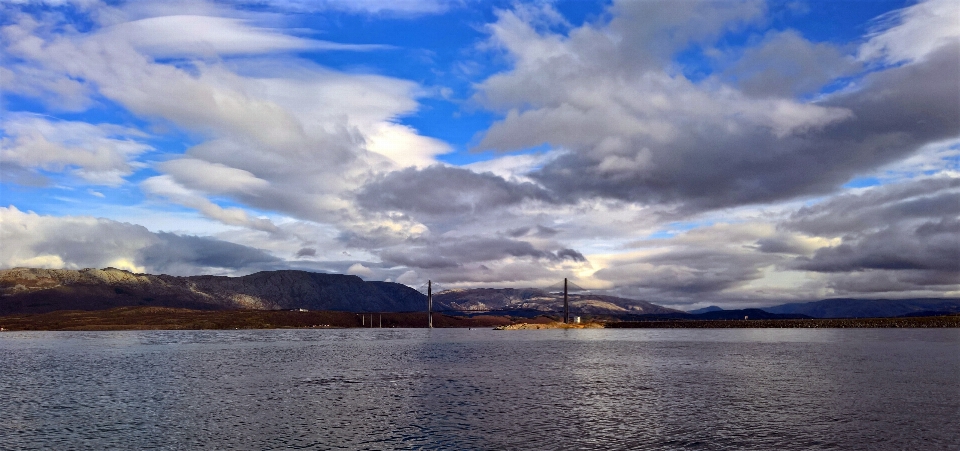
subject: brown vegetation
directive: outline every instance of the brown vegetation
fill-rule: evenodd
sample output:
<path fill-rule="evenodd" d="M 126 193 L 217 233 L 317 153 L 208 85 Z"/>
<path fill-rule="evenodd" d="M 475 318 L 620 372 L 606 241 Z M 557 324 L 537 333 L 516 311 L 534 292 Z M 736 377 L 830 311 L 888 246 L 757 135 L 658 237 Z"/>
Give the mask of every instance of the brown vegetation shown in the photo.
<path fill-rule="evenodd" d="M 215 329 L 323 328 L 371 327 L 371 314 L 374 327 L 393 328 L 426 327 L 427 319 L 426 313 L 371 313 L 362 314 L 347 312 L 321 311 L 237 310 L 208 311 L 158 307 L 121 307 L 108 310 L 88 311 L 59 311 L 41 314 L 13 315 L 0 317 L 0 328 L 7 330 L 188 330 Z M 434 326 L 439 328 L 460 327 L 491 327 L 513 323 L 512 318 L 482 315 L 469 318 L 434 314 Z"/>

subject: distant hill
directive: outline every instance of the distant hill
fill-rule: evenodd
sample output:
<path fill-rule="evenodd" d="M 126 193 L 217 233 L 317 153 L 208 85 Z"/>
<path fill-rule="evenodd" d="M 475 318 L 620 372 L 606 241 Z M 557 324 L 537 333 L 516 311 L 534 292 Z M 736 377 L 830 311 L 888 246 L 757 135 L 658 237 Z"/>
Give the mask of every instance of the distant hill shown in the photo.
<path fill-rule="evenodd" d="M 852 318 L 891 317 L 902 316 L 924 312 L 931 314 L 935 312 L 944 313 L 960 313 L 960 299 L 948 298 L 892 299 L 845 299 L 841 298 L 802 303 L 792 303 L 763 308 L 766 312 L 786 314 L 799 314 L 806 315 L 816 318 Z"/>
<path fill-rule="evenodd" d="M 507 288 L 503 289 L 478 288 L 449 290 L 434 295 L 435 310 L 480 311 L 496 310 L 501 311 L 518 311 L 563 312 L 563 293 L 554 293 L 539 289 L 530 288 L 522 289 Z M 646 301 L 602 295 L 578 294 L 569 294 L 568 299 L 571 314 L 617 315 L 632 314 L 679 314 L 684 312 L 660 306 Z"/>
<path fill-rule="evenodd" d="M 689 311 L 688 313 L 693 314 L 707 313 L 710 312 L 720 311 L 725 310 L 717 306 L 710 306 L 706 307 Z"/>
<path fill-rule="evenodd" d="M 0 315 L 20 313 L 41 313 L 62 310 L 99 310 L 125 306 L 161 306 L 211 310 L 234 309 L 256 309 L 261 310 L 298 309 L 358 312 L 366 311 L 380 312 L 425 311 L 426 305 L 425 296 L 405 285 L 386 282 L 365 282 L 357 276 L 289 270 L 259 272 L 242 277 L 204 276 L 179 277 L 164 275 L 137 274 L 115 268 L 70 270 L 16 268 L 0 271 Z"/>

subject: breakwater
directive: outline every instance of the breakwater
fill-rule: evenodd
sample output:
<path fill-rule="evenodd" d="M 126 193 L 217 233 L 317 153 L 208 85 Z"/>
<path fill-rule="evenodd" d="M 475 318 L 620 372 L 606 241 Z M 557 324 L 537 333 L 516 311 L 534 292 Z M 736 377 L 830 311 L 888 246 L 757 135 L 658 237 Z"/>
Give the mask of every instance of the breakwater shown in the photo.
<path fill-rule="evenodd" d="M 609 322 L 605 324 L 605 328 L 953 328 L 960 327 L 960 315 L 916 317 L 874 318 L 807 319 L 733 320 L 682 320 Z"/>

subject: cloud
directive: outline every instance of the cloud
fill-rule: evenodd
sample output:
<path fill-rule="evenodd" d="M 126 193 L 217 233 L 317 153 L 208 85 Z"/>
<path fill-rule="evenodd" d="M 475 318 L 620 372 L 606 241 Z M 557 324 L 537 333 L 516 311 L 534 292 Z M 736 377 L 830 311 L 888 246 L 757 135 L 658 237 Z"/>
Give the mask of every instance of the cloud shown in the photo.
<path fill-rule="evenodd" d="M 0 207 L 0 239 L 3 243 L 0 253 L 0 267 L 7 268 L 21 266 L 74 269 L 89 267 L 101 268 L 109 266 L 155 274 L 166 273 L 175 275 L 222 274 L 242 275 L 260 269 L 274 269 L 280 265 L 281 260 L 261 250 L 211 238 L 150 231 L 143 226 L 87 216 L 72 216 L 56 217 L 21 211 L 14 207 Z"/>
<path fill-rule="evenodd" d="M 880 60 L 887 64 L 894 64 L 904 62 L 916 62 L 935 52 L 941 47 L 957 41 L 960 37 L 960 28 L 956 27 L 960 19 L 960 9 L 952 0 L 927 0 L 908 7 L 885 14 L 876 20 L 876 26 L 867 42 L 861 46 L 859 56 L 863 61 Z"/>
<path fill-rule="evenodd" d="M 270 183 L 265 180 L 258 178 L 248 171 L 231 167 L 217 163 L 212 163 L 202 160 L 187 158 L 183 158 L 160 163 L 156 167 L 187 187 L 210 193 L 222 194 L 237 193 L 255 193 L 269 187 Z"/>
<path fill-rule="evenodd" d="M 277 233 L 281 230 L 268 219 L 252 217 L 243 209 L 235 207 L 224 208 L 174 181 L 169 175 L 150 177 L 139 185 L 148 194 L 162 198 L 181 205 L 195 209 L 207 217 L 224 223 L 224 224 L 240 226 L 273 233 Z"/>
<path fill-rule="evenodd" d="M 454 0 L 324 0 L 272 0 L 267 3 L 273 6 L 285 10 L 303 12 L 311 12 L 333 10 L 353 13 L 376 14 L 386 14 L 392 16 L 405 16 L 414 17 L 442 13 L 462 2 Z"/>
<path fill-rule="evenodd" d="M 741 294 L 736 290 L 749 282 L 763 277 L 763 268 L 776 264 L 786 258 L 777 254 L 758 252 L 750 244 L 762 240 L 782 238 L 771 224 L 757 221 L 738 224 L 721 223 L 695 229 L 667 239 L 642 240 L 633 244 L 637 250 L 623 254 L 591 257 L 602 267 L 592 275 L 598 279 L 618 288 L 622 293 L 647 298 L 667 298 L 675 302 L 697 302 L 701 296 L 709 295 L 714 298 L 732 297 Z"/>
<path fill-rule="evenodd" d="M 549 201 L 549 195 L 532 183 L 513 183 L 491 173 L 479 174 L 466 169 L 436 165 L 421 169 L 410 168 L 389 173 L 367 184 L 359 191 L 357 198 L 360 206 L 372 211 L 395 210 L 412 214 L 447 215 L 481 214 L 493 209 L 514 205 L 529 199 Z"/>
<path fill-rule="evenodd" d="M 364 265 L 359 263 L 355 263 L 347 269 L 346 274 L 355 275 L 367 278 L 371 278 L 374 274 L 372 270 Z"/>
<path fill-rule="evenodd" d="M 19 11 L 1 31 L 3 49 L 10 63 L 4 69 L 15 85 L 5 88 L 54 100 L 65 97 L 47 88 L 57 83 L 34 84 L 31 72 L 83 88 L 74 90 L 87 100 L 68 99 L 71 105 L 87 104 L 101 98 L 120 105 L 138 117 L 165 128 L 174 127 L 199 141 L 182 156 L 154 166 L 162 174 L 139 185 L 150 195 L 199 210 L 207 217 L 229 224 L 275 232 L 270 222 L 242 211 L 243 207 L 278 212 L 295 218 L 352 227 L 358 219 L 348 194 L 376 174 L 409 166 L 428 166 L 435 163 L 435 156 L 449 151 L 449 146 L 395 120 L 418 109 L 416 98 L 425 93 L 416 83 L 383 76 L 333 71 L 284 52 L 335 48 L 331 44 L 297 37 L 255 24 L 277 19 L 271 15 L 231 10 L 213 4 L 190 4 L 168 7 L 161 4 L 139 4 L 94 8 L 87 13 L 111 25 L 83 33 L 58 22 L 57 15 L 32 17 Z M 3 170 L 24 183 L 44 183 L 21 176 L 29 164 L 60 164 L 64 155 L 41 162 L 25 161 L 40 154 L 26 149 L 22 152 L 5 151 L 12 160 Z M 117 162 L 120 173 L 81 171 L 86 178 L 98 177 L 116 185 L 129 171 Z M 239 205 L 235 208 L 218 206 L 223 200 Z"/>
<path fill-rule="evenodd" d="M 244 246 L 207 237 L 187 236 L 161 232 L 156 234 L 159 242 L 138 250 L 136 261 L 155 272 L 175 274 L 188 274 L 201 268 L 215 268 L 220 271 L 235 271 L 252 272 L 258 269 L 276 269 L 281 266 L 281 260 L 259 249 Z"/>
<path fill-rule="evenodd" d="M 768 32 L 760 44 L 746 49 L 741 57 L 723 72 L 722 78 L 730 81 L 739 87 L 743 93 L 753 96 L 772 96 L 791 97 L 818 94 L 823 86 L 841 77 L 853 75 L 860 70 L 860 63 L 851 55 L 844 55 L 839 47 L 826 43 L 812 43 L 795 30 L 787 30 L 780 32 Z"/>
<path fill-rule="evenodd" d="M 363 51 L 383 49 L 388 46 L 345 44 L 300 38 L 251 25 L 248 21 L 231 18 L 194 15 L 165 15 L 126 22 L 101 30 L 106 39 L 125 41 L 147 54 L 159 58 L 194 56 L 207 57 L 221 55 L 272 53 L 286 51 L 321 51 L 338 50 Z"/>
<path fill-rule="evenodd" d="M 558 157 L 526 175 L 568 203 L 587 198 L 604 198 L 644 204 L 673 206 L 688 213 L 753 204 L 762 204 L 833 192 L 854 176 L 908 156 L 926 144 L 956 136 L 960 121 L 956 96 L 960 50 L 955 39 L 946 39 L 923 60 L 867 74 L 855 88 L 812 102 L 765 96 L 814 91 L 830 77 L 850 72 L 857 66 L 829 45 L 809 43 L 793 31 L 770 36 L 758 46 L 747 50 L 737 67 L 750 95 L 711 79 L 696 83 L 656 63 L 669 55 L 644 54 L 644 44 L 672 53 L 682 47 L 669 41 L 682 36 L 682 42 L 708 44 L 727 28 L 752 15 L 724 3 L 684 3 L 675 14 L 681 17 L 693 10 L 723 8 L 702 30 L 692 29 L 696 22 L 652 25 L 642 46 L 634 30 L 653 19 L 629 15 L 652 5 L 639 2 L 615 6 L 612 11 L 623 12 L 607 23 L 589 23 L 563 34 L 538 29 L 515 13 L 503 12 L 491 29 L 491 39 L 515 61 L 510 70 L 493 75 L 480 84 L 476 100 L 487 107 L 504 111 L 506 115 L 487 130 L 477 148 L 509 152 L 547 144 L 564 151 Z M 816 61 L 828 65 L 783 81 L 776 89 L 765 81 L 791 64 L 805 65 Z M 761 57 L 767 52 L 793 47 L 800 50 L 773 62 Z M 759 59 L 772 66 L 756 68 Z M 659 2 L 656 7 L 674 7 Z"/>
<path fill-rule="evenodd" d="M 898 183 L 870 189 L 860 193 L 842 195 L 814 206 L 802 208 L 782 224 L 783 228 L 837 238 L 837 244 L 820 248 L 811 256 L 798 257 L 791 265 L 797 269 L 830 274 L 832 286 L 838 289 L 858 291 L 882 291 L 881 286 L 897 286 L 899 290 L 918 290 L 933 287 L 960 289 L 960 179 L 941 176 Z M 868 289 L 863 280 L 882 280 L 886 282 Z"/>
<path fill-rule="evenodd" d="M 301 249 L 297 251 L 296 256 L 297 258 L 306 257 L 313 257 L 317 255 L 317 253 L 316 249 L 312 248 L 301 248 Z"/>
<path fill-rule="evenodd" d="M 138 164 L 133 161 L 139 155 L 154 149 L 150 146 L 139 141 L 148 136 L 139 130 L 108 124 L 91 124 L 83 122 L 51 120 L 43 116 L 21 113 L 6 114 L 2 126 L 4 135 L 0 140 L 0 162 L 24 168 L 54 172 L 69 172 L 92 184 L 116 186 L 124 183 L 124 178 L 134 172 Z"/>

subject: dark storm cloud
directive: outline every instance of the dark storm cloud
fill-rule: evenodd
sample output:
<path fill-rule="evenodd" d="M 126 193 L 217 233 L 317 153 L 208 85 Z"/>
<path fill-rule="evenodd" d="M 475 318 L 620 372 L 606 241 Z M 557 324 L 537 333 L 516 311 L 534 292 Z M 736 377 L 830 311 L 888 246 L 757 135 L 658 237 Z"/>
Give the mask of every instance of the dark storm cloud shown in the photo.
<path fill-rule="evenodd" d="M 190 236 L 161 232 L 156 234 L 160 242 L 140 249 L 138 263 L 161 272 L 178 272 L 186 267 L 241 269 L 272 269 L 283 261 L 259 249 L 206 237 Z"/>
<path fill-rule="evenodd" d="M 508 236 L 516 238 L 523 236 L 528 234 L 531 229 L 530 227 L 518 227 L 520 228 L 510 229 L 505 232 Z"/>
<path fill-rule="evenodd" d="M 864 271 L 864 272 L 832 274 L 827 286 L 839 294 L 859 294 L 876 295 L 882 293 L 886 296 L 890 293 L 925 292 L 921 290 L 937 290 L 932 292 L 955 291 L 960 282 L 955 276 L 951 278 L 949 274 L 926 271 Z"/>
<path fill-rule="evenodd" d="M 567 154 L 530 175 L 549 189 L 565 198 L 602 197 L 649 203 L 680 203 L 689 211 L 777 201 L 804 195 L 831 192 L 856 174 L 905 157 L 925 144 L 956 136 L 960 128 L 960 104 L 957 100 L 960 60 L 960 46 L 950 44 L 922 63 L 890 69 L 867 77 L 861 90 L 838 97 L 824 105 L 848 109 L 853 117 L 825 127 L 822 131 L 812 131 L 780 138 L 761 127 L 735 134 L 714 126 L 693 127 L 673 142 L 661 145 L 640 141 L 633 141 L 633 148 L 650 147 L 651 170 L 609 176 L 599 169 L 602 162 L 586 152 Z"/>
<path fill-rule="evenodd" d="M 794 241 L 780 237 L 759 239 L 755 244 L 755 248 L 760 252 L 767 253 L 794 254 L 803 254 L 804 248 Z"/>
<path fill-rule="evenodd" d="M 317 252 L 316 249 L 312 248 L 301 248 L 301 249 L 297 251 L 296 255 L 298 258 L 302 257 L 311 256 L 309 257 L 316 256 Z"/>
<path fill-rule="evenodd" d="M 562 249 L 556 253 L 557 257 L 561 259 L 569 259 L 578 262 L 582 262 L 587 261 L 583 254 L 575 250 L 571 249 Z"/>
<path fill-rule="evenodd" d="M 859 289 L 864 287 L 863 280 L 875 280 L 884 282 L 877 286 L 894 286 L 918 289 L 925 285 L 960 285 L 960 188 L 960 180 L 949 178 L 920 180 L 873 188 L 862 194 L 840 196 L 816 206 L 803 208 L 780 226 L 785 229 L 841 238 L 840 244 L 818 249 L 811 257 L 799 257 L 790 265 L 797 269 L 834 274 L 833 285 L 847 289 Z"/>
<path fill-rule="evenodd" d="M 459 267 L 471 263 L 498 261 L 510 257 L 540 259 L 553 261 L 570 260 L 577 262 L 587 261 L 580 252 L 573 249 L 560 249 L 556 251 L 542 250 L 535 248 L 530 242 L 501 237 L 458 237 L 438 239 L 430 242 L 394 249 L 388 249 L 380 253 L 381 258 L 386 262 L 418 268 L 434 269 Z"/>
<path fill-rule="evenodd" d="M 559 230 L 549 227 L 541 225 L 537 225 L 536 230 L 536 235 L 544 237 L 548 237 L 553 236 L 559 233 Z"/>
<path fill-rule="evenodd" d="M 510 229 L 505 232 L 506 235 L 515 238 L 530 235 L 541 237 L 550 237 L 559 233 L 559 230 L 538 224 L 535 228 L 527 226 Z"/>
<path fill-rule="evenodd" d="M 796 267 L 800 269 L 822 272 L 845 272 L 869 269 L 888 270 L 932 270 L 953 272 L 951 279 L 956 283 L 960 283 L 960 238 L 953 234 L 939 234 L 935 237 L 926 237 L 924 241 L 917 240 L 916 233 L 892 228 L 888 228 L 879 232 L 867 235 L 853 244 L 843 244 L 818 250 L 812 258 L 801 258 Z"/>
<path fill-rule="evenodd" d="M 841 236 L 854 234 L 905 221 L 950 219 L 960 214 L 960 179 L 943 177 L 939 177 L 886 185 L 872 188 L 862 193 L 840 195 L 815 205 L 801 208 L 779 226 L 785 229 L 823 236 Z"/>
<path fill-rule="evenodd" d="M 466 169 L 435 165 L 424 169 L 409 168 L 387 174 L 361 188 L 357 196 L 358 203 L 362 207 L 374 211 L 390 210 L 431 215 L 453 215 L 483 212 L 492 209 L 514 205 L 528 199 L 550 200 L 548 195 L 533 183 L 513 183 L 491 173 L 479 174 Z"/>

